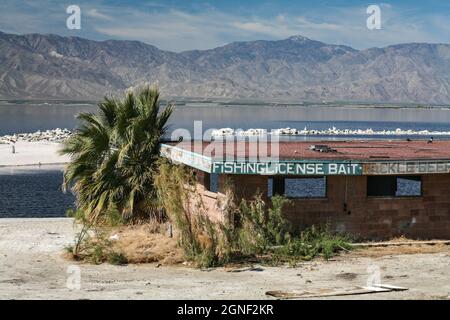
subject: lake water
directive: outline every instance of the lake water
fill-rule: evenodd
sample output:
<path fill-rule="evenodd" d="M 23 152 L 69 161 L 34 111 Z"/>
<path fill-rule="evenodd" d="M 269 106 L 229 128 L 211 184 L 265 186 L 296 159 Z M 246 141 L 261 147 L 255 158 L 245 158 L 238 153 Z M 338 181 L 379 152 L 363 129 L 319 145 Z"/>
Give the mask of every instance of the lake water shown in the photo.
<path fill-rule="evenodd" d="M 74 207 L 75 199 L 74 195 L 62 192 L 62 167 L 51 167 L 39 168 L 34 168 L 21 169 L 13 168 L 0 168 L 0 217 L 63 217 L 68 209 Z"/>
<path fill-rule="evenodd" d="M 268 130 L 288 127 L 300 129 L 304 128 L 321 130 L 330 128 L 334 126 L 339 129 L 364 129 L 371 128 L 378 131 L 387 130 L 404 129 L 438 131 L 450 131 L 450 108 L 439 107 L 425 108 L 383 107 L 376 107 L 313 105 L 267 105 L 228 103 L 196 102 L 185 102 L 177 105 L 169 124 L 170 132 L 183 127 L 193 133 L 194 121 L 202 121 L 202 129 L 219 128 L 229 127 L 235 129 L 264 128 Z M 77 124 L 75 117 L 79 112 L 96 112 L 95 103 L 81 102 L 30 102 L 16 101 L 12 102 L 0 101 L 0 135 L 41 130 L 53 129 L 57 127 L 62 128 L 74 129 Z"/>
<path fill-rule="evenodd" d="M 450 108 L 436 107 L 432 108 L 374 107 L 315 105 L 299 105 L 291 104 L 265 105 L 254 103 L 231 103 L 204 101 L 178 103 L 170 123 L 170 132 L 180 127 L 193 132 L 194 121 L 202 120 L 202 129 L 230 127 L 236 129 L 262 128 L 268 130 L 288 127 L 300 129 L 306 128 L 319 130 L 334 127 L 341 129 L 353 129 L 394 130 L 398 128 L 404 129 L 438 131 L 450 131 Z M 0 217 L 41 217 L 64 216 L 67 209 L 74 205 L 74 195 L 61 193 L 62 175 L 61 168 L 35 168 L 31 170 L 23 170 L 4 168 L 0 170 Z M 95 103 L 83 102 L 48 102 L 0 101 L 0 135 L 58 128 L 74 129 L 77 124 L 75 117 L 79 112 L 92 112 L 96 110 Z M 305 137 L 294 137 L 293 139 L 305 139 Z"/>

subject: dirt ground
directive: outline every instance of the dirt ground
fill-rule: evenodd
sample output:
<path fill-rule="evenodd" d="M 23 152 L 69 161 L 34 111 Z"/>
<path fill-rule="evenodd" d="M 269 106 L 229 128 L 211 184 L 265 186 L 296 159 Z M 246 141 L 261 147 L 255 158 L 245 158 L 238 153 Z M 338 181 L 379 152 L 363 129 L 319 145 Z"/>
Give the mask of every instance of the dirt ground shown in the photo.
<path fill-rule="evenodd" d="M 0 219 L 0 299 L 275 299 L 266 295 L 267 291 L 279 290 L 287 292 L 296 291 L 316 293 L 350 289 L 366 285 L 368 278 L 379 275 L 383 284 L 405 287 L 410 290 L 398 292 L 378 293 L 340 297 L 327 297 L 332 299 L 450 299 L 450 246 L 418 246 L 395 248 L 372 248 L 346 253 L 330 261 L 317 260 L 300 264 L 294 268 L 289 266 L 275 267 L 261 266 L 236 270 L 231 268 L 220 268 L 208 270 L 199 270 L 184 265 L 174 266 L 160 266 L 156 263 L 124 266 L 78 264 L 64 259 L 61 254 L 64 247 L 73 241 L 74 233 L 71 219 Z"/>

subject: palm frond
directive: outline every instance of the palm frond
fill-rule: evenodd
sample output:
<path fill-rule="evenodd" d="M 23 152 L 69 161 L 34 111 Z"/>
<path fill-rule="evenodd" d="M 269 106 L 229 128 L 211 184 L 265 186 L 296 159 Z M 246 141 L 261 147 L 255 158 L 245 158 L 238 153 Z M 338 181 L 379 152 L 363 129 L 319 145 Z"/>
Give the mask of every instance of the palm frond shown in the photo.
<path fill-rule="evenodd" d="M 132 217 L 150 217 L 157 206 L 153 180 L 156 163 L 159 158 L 159 142 L 168 129 L 167 124 L 174 107 L 170 104 L 160 111 L 160 94 L 156 87 L 145 86 L 136 92 L 128 92 L 123 100 L 105 97 L 103 101 L 98 104 L 99 112 L 95 114 L 91 113 L 82 113 L 77 116 L 81 125 L 71 137 L 65 141 L 60 152 L 71 157 L 71 162 L 66 166 L 64 174 L 64 189 L 72 188 L 76 193 L 79 206 L 90 214 L 91 218 L 95 219 L 107 213 L 109 207 L 119 208 L 123 216 Z"/>

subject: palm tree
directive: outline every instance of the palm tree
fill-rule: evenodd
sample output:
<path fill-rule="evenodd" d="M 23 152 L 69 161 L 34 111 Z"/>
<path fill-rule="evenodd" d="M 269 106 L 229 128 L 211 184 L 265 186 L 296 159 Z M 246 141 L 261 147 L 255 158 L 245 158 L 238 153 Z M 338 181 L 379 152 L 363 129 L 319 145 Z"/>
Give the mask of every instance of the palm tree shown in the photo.
<path fill-rule="evenodd" d="M 76 194 L 78 206 L 94 221 L 113 208 L 118 210 L 125 219 L 142 218 L 149 218 L 156 215 L 156 196 L 153 179 L 159 157 L 160 147 L 160 140 L 167 130 L 167 122 L 174 107 L 169 103 L 164 110 L 160 111 L 159 90 L 146 85 L 135 93 L 130 91 L 122 101 L 106 97 L 98 105 L 100 110 L 97 114 L 89 113 L 82 113 L 78 117 L 82 124 L 70 138 L 64 142 L 61 154 L 71 155 L 71 162 L 65 167 L 64 178 L 64 189 L 71 187 Z"/>

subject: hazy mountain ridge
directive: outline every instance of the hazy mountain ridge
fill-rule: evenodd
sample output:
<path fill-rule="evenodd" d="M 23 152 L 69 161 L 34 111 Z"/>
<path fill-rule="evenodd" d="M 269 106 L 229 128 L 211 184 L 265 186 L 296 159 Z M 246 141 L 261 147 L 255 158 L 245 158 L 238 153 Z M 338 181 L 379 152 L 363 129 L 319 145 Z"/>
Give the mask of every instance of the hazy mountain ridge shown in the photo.
<path fill-rule="evenodd" d="M 13 35 L 0 32 L 0 98 L 75 99 L 99 99 L 106 93 L 121 93 L 126 88 L 148 82 L 158 82 L 163 94 L 169 96 L 249 98 L 269 98 L 315 100 L 342 100 L 408 102 L 450 103 L 450 44 L 411 43 L 364 50 L 357 50 L 347 46 L 326 44 L 299 36 L 294 36 L 284 40 L 239 42 L 208 50 L 199 50 L 177 53 L 160 50 L 154 46 L 140 42 L 111 40 L 99 42 L 75 37 L 63 37 L 55 35 Z"/>

